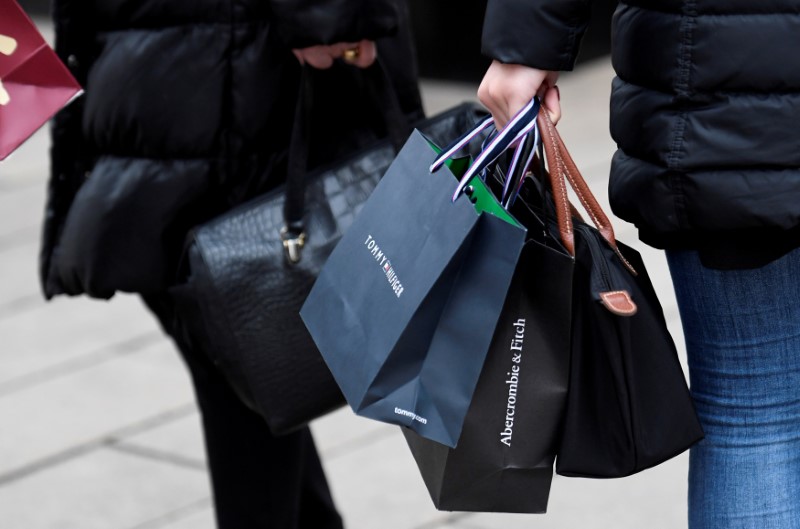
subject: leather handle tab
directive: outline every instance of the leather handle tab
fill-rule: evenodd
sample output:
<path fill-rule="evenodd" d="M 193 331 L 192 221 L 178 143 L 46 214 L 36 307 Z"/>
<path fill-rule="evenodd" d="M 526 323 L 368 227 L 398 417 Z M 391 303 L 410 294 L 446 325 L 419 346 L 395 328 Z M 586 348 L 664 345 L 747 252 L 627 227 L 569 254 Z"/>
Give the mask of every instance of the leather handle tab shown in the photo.
<path fill-rule="evenodd" d="M 638 307 L 632 299 L 629 292 L 624 290 L 619 291 L 602 292 L 599 294 L 602 304 L 611 312 L 620 316 L 633 316 L 638 311 Z"/>

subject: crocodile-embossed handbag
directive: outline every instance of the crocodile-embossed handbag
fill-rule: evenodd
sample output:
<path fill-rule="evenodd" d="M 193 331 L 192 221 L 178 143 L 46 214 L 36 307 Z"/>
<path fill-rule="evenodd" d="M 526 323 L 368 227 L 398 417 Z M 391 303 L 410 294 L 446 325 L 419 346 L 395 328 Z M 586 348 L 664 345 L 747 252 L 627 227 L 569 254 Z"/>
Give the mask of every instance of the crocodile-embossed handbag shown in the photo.
<path fill-rule="evenodd" d="M 304 153 L 310 82 L 303 80 L 303 98 L 307 102 L 299 104 L 290 147 L 287 183 L 216 218 L 193 231 L 187 249 L 188 276 L 181 290 L 181 303 L 191 305 L 208 353 L 244 401 L 263 416 L 274 434 L 288 433 L 345 403 L 341 393 L 300 318 L 299 311 L 326 259 L 392 161 L 408 130 L 401 123 L 399 105 L 384 109 L 389 137 L 329 166 L 306 174 Z M 465 131 L 484 114 L 475 104 L 464 104 L 415 125 L 433 139 L 445 142 Z M 379 68 L 369 77 L 386 90 L 389 84 L 381 80 L 384 72 Z"/>

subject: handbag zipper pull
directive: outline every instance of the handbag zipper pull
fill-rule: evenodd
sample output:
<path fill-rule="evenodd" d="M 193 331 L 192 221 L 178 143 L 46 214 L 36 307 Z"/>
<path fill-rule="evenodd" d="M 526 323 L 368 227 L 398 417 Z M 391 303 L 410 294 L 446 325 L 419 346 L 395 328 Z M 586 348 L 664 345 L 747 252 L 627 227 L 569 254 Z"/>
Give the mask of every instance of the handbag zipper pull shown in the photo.
<path fill-rule="evenodd" d="M 581 238 L 589 249 L 592 258 L 591 281 L 591 287 L 596 298 L 608 311 L 616 315 L 628 317 L 637 314 L 638 308 L 628 290 L 624 288 L 618 288 L 625 285 L 625 281 L 618 277 L 612 270 L 607 259 L 617 259 L 617 254 L 611 253 L 612 249 L 608 246 L 609 252 L 603 252 L 605 241 L 597 231 L 577 222 L 574 228 L 583 235 Z"/>
<path fill-rule="evenodd" d="M 627 290 L 620 290 L 618 291 L 613 291 L 599 292 L 601 302 L 606 309 L 615 314 L 621 316 L 631 316 L 637 313 L 638 308 Z"/>
<path fill-rule="evenodd" d="M 294 265 L 300 262 L 301 258 L 301 251 L 305 244 L 306 236 L 305 232 L 301 230 L 301 231 L 290 230 L 286 225 L 280 231 L 280 236 L 282 240 L 287 261 L 290 265 Z"/>

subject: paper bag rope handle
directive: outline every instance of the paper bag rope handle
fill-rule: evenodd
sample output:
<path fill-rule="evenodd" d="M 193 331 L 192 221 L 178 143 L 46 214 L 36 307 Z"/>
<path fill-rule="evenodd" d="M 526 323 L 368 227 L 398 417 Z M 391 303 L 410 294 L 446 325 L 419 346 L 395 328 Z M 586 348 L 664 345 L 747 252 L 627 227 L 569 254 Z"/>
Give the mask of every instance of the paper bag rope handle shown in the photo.
<path fill-rule="evenodd" d="M 572 219 L 572 208 L 567 193 L 567 183 L 569 183 L 592 222 L 629 271 L 635 275 L 638 273 L 621 253 L 617 245 L 612 224 L 581 174 L 552 121 L 547 110 L 543 108 L 538 117 L 538 123 L 546 155 L 550 182 L 555 203 L 556 217 L 562 242 L 569 253 L 575 255 L 574 229 Z"/>

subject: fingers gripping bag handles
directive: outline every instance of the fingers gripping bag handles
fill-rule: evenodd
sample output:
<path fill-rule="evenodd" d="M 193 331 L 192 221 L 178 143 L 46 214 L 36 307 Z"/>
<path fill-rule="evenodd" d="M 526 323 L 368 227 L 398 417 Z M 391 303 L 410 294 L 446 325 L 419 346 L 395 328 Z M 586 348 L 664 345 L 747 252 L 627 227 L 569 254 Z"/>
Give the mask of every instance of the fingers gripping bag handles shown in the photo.
<path fill-rule="evenodd" d="M 574 260 L 553 237 L 544 237 L 540 217 L 522 201 L 517 200 L 514 215 L 529 231 L 466 417 L 458 446 L 451 448 L 424 438 L 404 427 L 403 433 L 436 508 L 451 511 L 538 513 L 546 511 L 565 405 L 568 383 L 571 309 Z M 504 181 L 496 190 L 502 201 L 509 205 L 535 150 L 537 132 L 533 130 L 515 151 Z"/>
<path fill-rule="evenodd" d="M 603 478 L 623 477 L 654 466 L 682 452 L 701 439 L 703 435 L 671 335 L 668 330 L 661 306 L 639 253 L 616 240 L 612 226 L 585 182 L 546 112 L 541 112 L 539 121 L 549 168 L 549 174 L 558 225 L 558 234 L 567 250 L 575 256 L 570 382 L 565 419 L 556 465 L 557 472 L 562 475 Z M 566 192 L 567 185 L 572 187 L 595 228 L 572 216 Z"/>
<path fill-rule="evenodd" d="M 501 206 L 477 175 L 524 132 L 539 108 L 533 103 L 503 133 L 497 134 L 467 168 L 463 162 L 444 163 L 471 137 L 468 133 L 450 149 L 443 150 L 418 130 L 414 131 L 323 267 L 301 311 L 301 316 L 351 408 L 359 415 L 410 428 L 422 436 L 452 447 L 456 444 L 527 233 Z M 486 120 L 471 134 L 489 125 Z"/>

